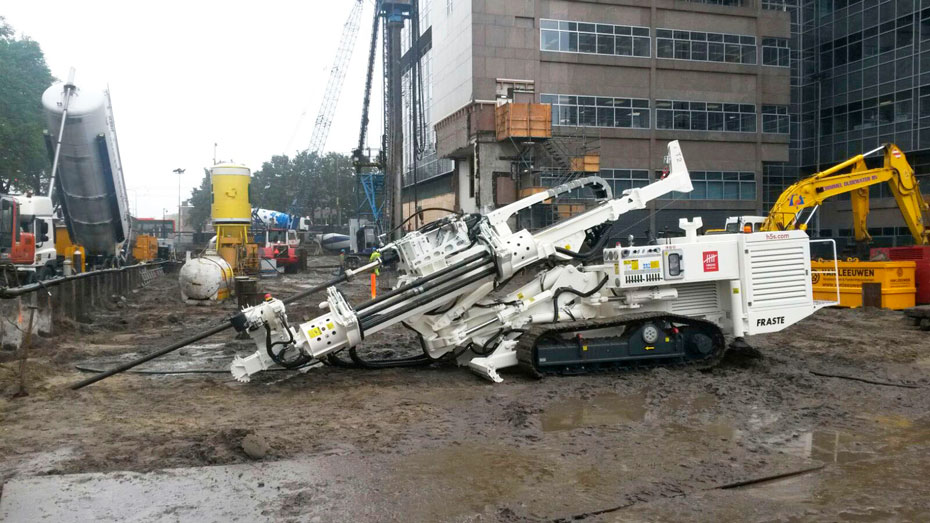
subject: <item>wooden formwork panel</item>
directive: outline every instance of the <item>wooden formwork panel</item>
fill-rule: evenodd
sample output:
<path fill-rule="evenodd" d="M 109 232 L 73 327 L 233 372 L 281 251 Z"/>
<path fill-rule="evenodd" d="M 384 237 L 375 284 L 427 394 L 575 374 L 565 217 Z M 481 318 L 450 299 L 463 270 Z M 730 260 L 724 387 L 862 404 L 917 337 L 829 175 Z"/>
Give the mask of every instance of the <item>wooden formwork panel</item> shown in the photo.
<path fill-rule="evenodd" d="M 501 141 L 513 138 L 550 138 L 552 135 L 551 106 L 547 104 L 509 103 L 495 107 L 496 132 L 497 140 Z"/>

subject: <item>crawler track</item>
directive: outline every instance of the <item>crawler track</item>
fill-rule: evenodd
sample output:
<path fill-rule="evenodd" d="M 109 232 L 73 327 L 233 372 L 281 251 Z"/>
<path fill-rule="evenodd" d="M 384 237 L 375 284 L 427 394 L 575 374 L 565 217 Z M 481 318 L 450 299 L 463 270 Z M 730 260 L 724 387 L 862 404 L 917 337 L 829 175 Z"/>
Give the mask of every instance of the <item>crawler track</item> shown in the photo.
<path fill-rule="evenodd" d="M 654 367 L 675 367 L 709 368 L 715 366 L 721 359 L 726 349 L 725 336 L 715 323 L 699 319 L 660 312 L 647 312 L 624 315 L 610 320 L 596 320 L 534 326 L 521 336 L 516 349 L 520 368 L 536 377 L 553 374 L 583 374 L 596 372 L 633 370 Z M 600 331 L 594 340 L 605 341 L 615 340 L 618 349 L 629 343 L 633 337 L 638 335 L 639 330 L 648 324 L 659 326 L 669 330 L 669 336 L 679 336 L 680 348 L 677 352 L 659 354 L 654 357 L 639 355 L 632 356 L 620 354 L 610 359 L 599 358 L 595 361 L 584 361 L 582 342 L 578 343 L 578 360 L 563 364 L 549 362 L 540 366 L 538 351 L 540 344 L 550 340 L 562 338 L 568 335 L 585 337 L 585 333 Z M 705 336 L 712 344 L 709 351 L 703 352 L 695 349 L 695 337 L 699 334 Z M 618 334 L 604 336 L 604 329 L 616 329 Z M 672 328 L 677 332 L 671 334 Z"/>

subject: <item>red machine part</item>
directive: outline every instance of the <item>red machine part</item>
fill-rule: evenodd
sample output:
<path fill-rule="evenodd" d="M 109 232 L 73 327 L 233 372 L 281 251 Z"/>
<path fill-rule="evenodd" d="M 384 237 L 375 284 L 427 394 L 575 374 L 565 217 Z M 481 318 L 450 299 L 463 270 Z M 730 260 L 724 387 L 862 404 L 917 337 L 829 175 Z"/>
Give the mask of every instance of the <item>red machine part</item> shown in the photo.
<path fill-rule="evenodd" d="M 266 247 L 260 247 L 259 249 L 261 257 L 267 259 L 275 259 L 278 266 L 292 265 L 298 263 L 298 257 L 295 249 L 284 244 L 273 244 Z"/>
<path fill-rule="evenodd" d="M 0 199 L 0 260 L 18 265 L 30 265 L 35 263 L 35 235 L 21 231 L 19 221 L 19 205 L 13 197 L 3 195 Z"/>
<path fill-rule="evenodd" d="M 870 258 L 882 257 L 891 261 L 914 261 L 916 264 L 915 276 L 916 292 L 916 304 L 930 304 L 930 246 L 908 246 L 906 247 L 896 247 L 872 248 L 870 252 Z"/>

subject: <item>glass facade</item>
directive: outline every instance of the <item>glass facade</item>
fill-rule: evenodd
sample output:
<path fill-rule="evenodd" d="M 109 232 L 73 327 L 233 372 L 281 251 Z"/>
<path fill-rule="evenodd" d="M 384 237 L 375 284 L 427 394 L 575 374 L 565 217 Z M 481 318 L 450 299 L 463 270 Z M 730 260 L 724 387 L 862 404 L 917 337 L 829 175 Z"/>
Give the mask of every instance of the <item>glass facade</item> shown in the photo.
<path fill-rule="evenodd" d="M 558 94 L 542 94 L 539 102 L 552 105 L 552 123 L 556 126 L 602 127 L 646 129 L 650 128 L 650 120 L 649 101 L 645 99 L 638 99 Z"/>
<path fill-rule="evenodd" d="M 690 171 L 693 188 L 691 193 L 682 193 L 674 192 L 667 195 L 662 199 L 691 200 L 747 200 L 752 201 L 756 199 L 756 187 L 755 174 L 751 172 L 723 171 Z M 657 173 L 658 177 L 662 173 Z"/>
<path fill-rule="evenodd" d="M 930 185 L 930 83 L 930 0 L 762 0 L 762 8 L 787 11 L 791 18 L 790 66 L 791 84 L 789 162 L 763 164 L 763 202 L 767 209 L 783 189 L 798 179 L 889 142 L 895 143 L 904 150 L 924 186 Z M 907 243 L 910 234 L 899 227 L 876 227 L 876 237 L 892 242 L 896 236 Z M 887 186 L 872 186 L 869 193 L 876 198 L 890 197 Z M 849 229 L 837 229 L 838 237 L 852 236 Z M 763 40 L 763 64 L 766 59 Z"/>
<path fill-rule="evenodd" d="M 656 30 L 656 54 L 657 58 L 748 64 L 756 64 L 756 36 L 746 35 L 702 32 L 662 28 Z"/>
<path fill-rule="evenodd" d="M 414 148 L 413 87 L 413 68 L 404 69 L 401 85 L 402 92 L 404 173 L 403 182 L 405 186 L 439 176 L 451 172 L 454 167 L 452 159 L 438 158 L 436 152 L 436 134 L 432 123 L 433 87 L 433 63 L 432 50 L 428 49 L 422 55 L 420 61 L 420 84 L 416 94 L 418 113 L 417 118 L 419 131 Z M 430 26 L 431 10 L 431 2 L 420 2 L 419 20 L 418 20 L 421 37 Z M 405 54 L 412 50 L 412 36 L 411 25 L 408 21 L 401 33 L 402 48 Z"/>
<path fill-rule="evenodd" d="M 599 175 L 606 180 L 611 186 L 615 196 L 620 194 L 625 190 L 636 188 L 643 187 L 649 184 L 649 173 L 648 169 L 622 169 L 602 168 Z"/>
<path fill-rule="evenodd" d="M 656 129 L 663 129 L 709 131 L 734 132 L 756 132 L 756 108 L 754 104 L 742 104 L 711 102 L 656 100 Z"/>
<path fill-rule="evenodd" d="M 544 19 L 540 19 L 540 49 L 544 51 L 608 55 L 617 56 L 650 57 L 650 31 L 648 27 L 630 26 Z"/>

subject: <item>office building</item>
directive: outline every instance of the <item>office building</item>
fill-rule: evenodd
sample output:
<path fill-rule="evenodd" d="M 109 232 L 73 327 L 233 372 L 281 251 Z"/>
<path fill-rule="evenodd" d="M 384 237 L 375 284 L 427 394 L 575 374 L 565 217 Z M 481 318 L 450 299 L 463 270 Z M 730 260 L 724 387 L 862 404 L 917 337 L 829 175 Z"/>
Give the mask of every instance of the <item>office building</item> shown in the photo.
<path fill-rule="evenodd" d="M 694 182 L 695 192 L 652 203 L 651 211 L 628 214 L 617 233 L 641 235 L 677 229 L 678 217 L 702 216 L 707 227 L 721 227 L 726 216 L 762 212 L 764 166 L 789 164 L 790 118 L 790 14 L 780 3 L 731 1 L 615 0 L 596 3 L 564 0 L 489 1 L 420 0 L 420 45 L 423 85 L 418 94 L 426 127 L 417 137 L 419 154 L 413 155 L 410 127 L 405 128 L 406 215 L 415 207 L 440 207 L 473 212 L 507 203 L 536 189 L 591 171 L 590 166 L 578 167 L 572 159 L 595 158 L 595 169 L 617 190 L 644 185 L 662 173 L 667 141 L 679 139 Z M 552 140 L 499 139 L 495 132 L 495 107 L 512 102 L 551 104 Z M 533 226 L 545 225 L 547 217 L 529 217 Z M 412 88 L 405 89 L 405 109 L 409 112 Z M 405 47 L 412 48 L 408 33 Z"/>

